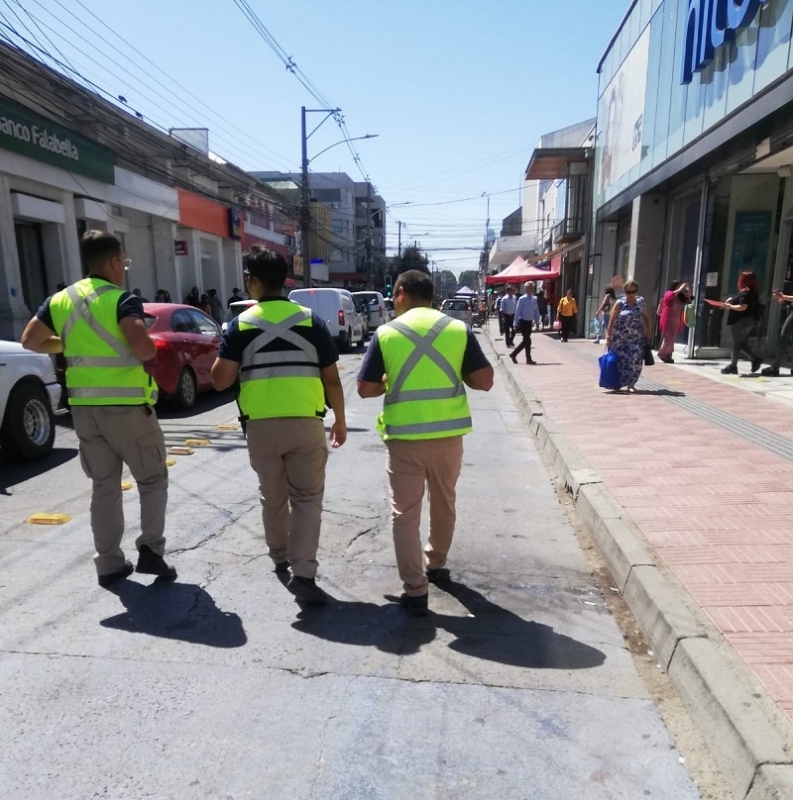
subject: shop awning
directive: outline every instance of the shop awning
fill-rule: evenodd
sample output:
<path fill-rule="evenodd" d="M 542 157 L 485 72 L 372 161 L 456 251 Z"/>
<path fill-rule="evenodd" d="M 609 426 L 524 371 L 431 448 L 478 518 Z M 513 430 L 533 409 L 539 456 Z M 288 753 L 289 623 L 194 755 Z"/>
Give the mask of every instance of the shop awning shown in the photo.
<path fill-rule="evenodd" d="M 587 163 L 589 150 L 580 146 L 579 148 L 539 148 L 534 151 L 526 170 L 526 180 L 556 180 L 568 177 L 570 163 Z"/>

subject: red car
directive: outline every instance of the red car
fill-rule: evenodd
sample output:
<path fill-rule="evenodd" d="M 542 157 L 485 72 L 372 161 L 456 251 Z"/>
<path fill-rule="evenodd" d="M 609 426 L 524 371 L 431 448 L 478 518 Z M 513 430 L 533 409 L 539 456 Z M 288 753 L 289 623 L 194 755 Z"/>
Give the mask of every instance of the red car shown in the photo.
<path fill-rule="evenodd" d="M 212 389 L 210 371 L 218 352 L 222 335 L 220 326 L 203 312 L 191 306 L 178 304 L 144 303 L 147 327 L 157 349 L 155 358 L 145 363 L 145 368 L 155 379 L 159 387 L 161 397 L 174 398 L 181 408 L 193 407 L 198 392 Z"/>

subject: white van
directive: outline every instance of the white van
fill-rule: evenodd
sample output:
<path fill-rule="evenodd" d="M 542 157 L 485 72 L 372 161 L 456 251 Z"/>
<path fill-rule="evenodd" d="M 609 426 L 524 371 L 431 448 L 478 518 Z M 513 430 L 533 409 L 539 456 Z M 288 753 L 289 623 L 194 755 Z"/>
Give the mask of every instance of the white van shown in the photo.
<path fill-rule="evenodd" d="M 341 352 L 349 352 L 354 344 L 363 348 L 365 341 L 365 330 L 361 313 L 357 311 L 352 295 L 348 290 L 336 288 L 293 289 L 288 296 L 290 300 L 315 312 L 326 324 Z"/>
<path fill-rule="evenodd" d="M 380 292 L 374 291 L 360 291 L 353 292 L 353 296 L 365 304 L 369 315 L 369 327 L 370 331 L 376 330 L 380 325 L 385 324 L 390 321 L 390 319 L 384 298 Z"/>

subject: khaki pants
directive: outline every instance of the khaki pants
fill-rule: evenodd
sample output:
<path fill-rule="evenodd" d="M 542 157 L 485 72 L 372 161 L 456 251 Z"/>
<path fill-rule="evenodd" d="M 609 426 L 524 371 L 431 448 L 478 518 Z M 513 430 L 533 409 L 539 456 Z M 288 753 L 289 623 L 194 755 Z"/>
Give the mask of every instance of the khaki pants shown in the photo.
<path fill-rule="evenodd" d="M 164 530 L 168 483 L 164 437 L 153 408 L 149 406 L 71 406 L 72 418 L 79 443 L 81 464 L 85 473 L 93 482 L 91 506 L 91 524 L 96 552 L 95 563 L 98 574 L 107 574 L 122 568 L 125 559 L 121 546 L 124 524 L 121 482 L 123 464 L 127 464 L 138 487 L 141 511 L 141 532 L 135 546 L 148 545 L 155 554 L 163 555 L 165 546 Z"/>
<path fill-rule="evenodd" d="M 323 422 L 317 418 L 280 418 L 248 421 L 246 433 L 251 465 L 258 475 L 263 524 L 270 557 L 277 563 L 289 560 L 294 576 L 310 578 L 315 577 L 318 563 L 316 558 L 320 534 L 326 463 L 328 455 Z"/>
<path fill-rule="evenodd" d="M 421 507 L 426 483 L 429 491 L 430 519 L 430 534 L 425 550 L 428 568 L 437 569 L 445 566 L 453 536 L 456 517 L 456 484 L 461 471 L 463 452 L 462 435 L 440 439 L 412 441 L 406 440 L 387 440 L 387 470 L 390 482 L 390 499 L 392 511 L 392 526 L 397 564 L 406 594 L 413 596 L 426 594 L 428 586 L 422 553 L 420 526 Z"/>

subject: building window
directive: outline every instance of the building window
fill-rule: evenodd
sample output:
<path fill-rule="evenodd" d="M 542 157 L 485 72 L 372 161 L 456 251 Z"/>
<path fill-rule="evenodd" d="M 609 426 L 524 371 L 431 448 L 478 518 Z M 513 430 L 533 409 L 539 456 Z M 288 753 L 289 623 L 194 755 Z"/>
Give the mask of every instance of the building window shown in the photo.
<path fill-rule="evenodd" d="M 331 223 L 331 227 L 334 232 L 338 233 L 342 233 L 343 227 L 343 221 L 340 219 L 333 219 Z"/>

